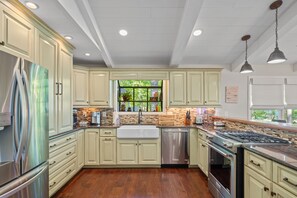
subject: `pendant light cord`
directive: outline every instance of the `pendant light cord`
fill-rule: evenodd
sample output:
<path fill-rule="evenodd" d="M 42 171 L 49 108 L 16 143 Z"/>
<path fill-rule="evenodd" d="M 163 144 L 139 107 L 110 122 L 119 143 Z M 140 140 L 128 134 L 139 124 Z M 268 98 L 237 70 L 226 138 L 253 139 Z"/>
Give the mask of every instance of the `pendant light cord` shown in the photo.
<path fill-rule="evenodd" d="M 276 48 L 278 48 L 278 7 L 276 10 L 276 26 L 275 30 L 276 38 Z"/>
<path fill-rule="evenodd" d="M 245 56 L 245 61 L 247 61 L 247 51 L 248 47 L 247 44 L 247 40 L 245 41 L 246 43 Z"/>

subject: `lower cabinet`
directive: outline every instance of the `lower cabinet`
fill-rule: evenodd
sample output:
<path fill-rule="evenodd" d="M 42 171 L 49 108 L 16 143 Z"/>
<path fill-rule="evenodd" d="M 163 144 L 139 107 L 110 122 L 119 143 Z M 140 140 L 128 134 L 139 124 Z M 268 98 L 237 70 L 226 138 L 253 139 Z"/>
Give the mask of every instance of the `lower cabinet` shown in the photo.
<path fill-rule="evenodd" d="M 245 198 L 275 198 L 273 197 L 282 198 L 297 198 L 297 190 L 295 186 L 297 185 L 296 180 L 297 182 L 297 172 L 289 168 L 272 161 L 256 154 L 245 150 L 245 159 L 250 159 L 247 157 L 253 156 L 253 160 L 245 160 L 244 175 L 244 192 Z M 253 161 L 257 159 L 267 163 L 262 163 L 256 162 L 257 166 L 258 167 L 250 166 L 249 161 L 255 162 Z M 273 174 L 264 174 L 268 171 Z"/>
<path fill-rule="evenodd" d="M 150 139 L 142 140 L 122 139 L 118 139 L 117 142 L 117 164 L 128 165 L 135 165 L 139 164 L 144 165 L 144 164 L 149 165 L 159 165 L 161 161 L 161 154 L 160 139 Z"/>
<path fill-rule="evenodd" d="M 190 166 L 197 166 L 198 164 L 198 130 L 196 129 L 190 129 Z"/>
<path fill-rule="evenodd" d="M 105 165 L 115 165 L 116 163 L 116 137 L 100 137 L 100 164 Z"/>
<path fill-rule="evenodd" d="M 85 132 L 85 165 L 99 165 L 99 129 L 95 129 L 95 128 L 93 129 L 86 129 Z"/>
<path fill-rule="evenodd" d="M 84 130 L 79 130 L 77 133 L 77 163 L 78 169 L 80 169 L 84 166 L 85 162 L 84 160 L 85 152 L 84 154 L 85 146 L 85 141 L 84 134 Z"/>
<path fill-rule="evenodd" d="M 199 135 L 198 142 L 198 161 L 197 159 L 198 166 L 207 177 L 208 175 L 208 146 L 207 146 L 205 133 L 200 130 L 198 130 L 198 137 Z"/>

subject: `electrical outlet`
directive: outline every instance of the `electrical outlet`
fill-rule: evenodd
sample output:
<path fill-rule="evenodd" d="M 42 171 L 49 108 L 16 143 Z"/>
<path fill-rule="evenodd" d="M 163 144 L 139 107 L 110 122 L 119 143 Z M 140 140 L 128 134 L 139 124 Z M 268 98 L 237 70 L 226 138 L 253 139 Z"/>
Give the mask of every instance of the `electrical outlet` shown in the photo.
<path fill-rule="evenodd" d="M 106 117 L 106 112 L 102 112 L 102 117 Z"/>

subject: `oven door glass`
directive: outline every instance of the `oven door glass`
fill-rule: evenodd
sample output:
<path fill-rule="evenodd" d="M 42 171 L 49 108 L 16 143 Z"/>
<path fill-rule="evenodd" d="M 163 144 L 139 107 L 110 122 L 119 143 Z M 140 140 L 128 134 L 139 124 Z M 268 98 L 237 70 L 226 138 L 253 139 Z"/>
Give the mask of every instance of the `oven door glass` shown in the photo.
<path fill-rule="evenodd" d="M 231 173 L 232 169 L 232 164 L 233 164 L 231 160 L 223 155 L 222 152 L 223 151 L 219 152 L 213 148 L 210 147 L 210 154 L 209 171 L 225 188 L 230 194 L 231 186 L 231 179 L 233 174 Z"/>

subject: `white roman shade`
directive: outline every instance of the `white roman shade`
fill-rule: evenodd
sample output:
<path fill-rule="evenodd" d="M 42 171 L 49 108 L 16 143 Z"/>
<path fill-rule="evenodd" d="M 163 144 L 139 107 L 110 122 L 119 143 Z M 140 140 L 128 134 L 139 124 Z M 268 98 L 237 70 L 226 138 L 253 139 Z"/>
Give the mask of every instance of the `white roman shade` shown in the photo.
<path fill-rule="evenodd" d="M 286 108 L 297 108 L 297 77 L 287 77 L 285 80 L 285 102 Z"/>
<path fill-rule="evenodd" d="M 255 108 L 260 109 L 258 108 L 266 109 L 271 108 L 276 109 L 280 109 L 285 107 L 285 103 L 284 86 L 285 79 L 282 77 L 251 77 L 250 80 L 250 108 Z"/>

